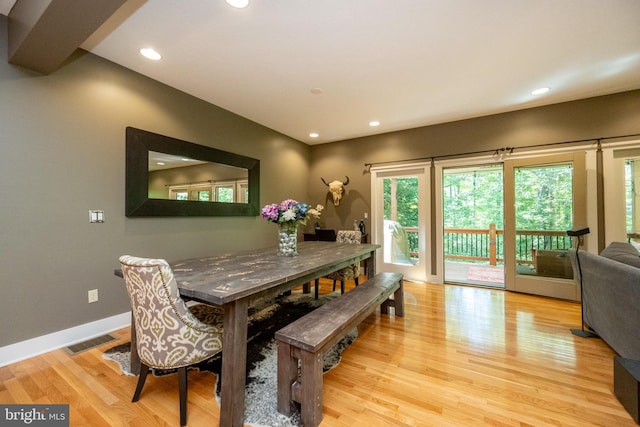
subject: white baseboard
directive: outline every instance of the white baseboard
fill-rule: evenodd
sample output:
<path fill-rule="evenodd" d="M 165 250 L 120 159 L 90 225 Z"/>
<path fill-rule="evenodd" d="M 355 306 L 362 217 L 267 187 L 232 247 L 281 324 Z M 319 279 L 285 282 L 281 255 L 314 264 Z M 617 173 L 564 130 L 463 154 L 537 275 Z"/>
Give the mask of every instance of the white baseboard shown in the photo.
<path fill-rule="evenodd" d="M 0 367 L 4 366 L 42 354 L 51 351 L 91 339 L 131 325 L 131 313 L 127 312 L 121 314 L 46 335 L 13 344 L 4 347 L 0 347 Z"/>

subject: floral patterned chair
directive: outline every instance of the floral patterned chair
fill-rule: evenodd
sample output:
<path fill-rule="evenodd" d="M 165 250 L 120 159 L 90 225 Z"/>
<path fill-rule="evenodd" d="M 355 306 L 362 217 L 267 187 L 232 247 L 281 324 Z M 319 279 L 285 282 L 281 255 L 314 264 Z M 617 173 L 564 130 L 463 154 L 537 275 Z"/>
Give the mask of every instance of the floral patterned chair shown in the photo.
<path fill-rule="evenodd" d="M 340 281 L 341 285 L 341 293 L 344 293 L 345 289 L 345 282 L 348 280 L 354 280 L 357 287 L 359 284 L 360 264 L 356 263 L 335 272 L 331 273 L 326 277 L 333 280 L 333 291 L 335 291 L 337 281 Z M 360 244 L 361 242 L 362 235 L 360 231 L 350 230 L 338 230 L 336 238 L 336 242 L 339 243 Z"/>
<path fill-rule="evenodd" d="M 138 401 L 148 373 L 149 368 L 162 369 L 177 369 L 179 378 L 180 410 L 181 426 L 186 425 L 187 383 L 187 367 L 205 360 L 220 352 L 222 348 L 222 326 L 219 321 L 212 325 L 203 323 L 194 316 L 180 296 L 175 278 L 169 265 L 165 260 L 141 258 L 126 255 L 119 258 L 126 286 L 129 293 L 136 333 L 136 347 L 141 363 L 140 374 L 132 402 Z"/>

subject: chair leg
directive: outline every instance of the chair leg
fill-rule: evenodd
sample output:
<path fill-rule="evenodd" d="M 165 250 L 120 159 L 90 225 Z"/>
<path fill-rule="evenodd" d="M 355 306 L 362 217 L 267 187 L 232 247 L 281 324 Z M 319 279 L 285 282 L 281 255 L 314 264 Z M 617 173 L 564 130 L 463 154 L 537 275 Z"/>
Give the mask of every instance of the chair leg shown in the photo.
<path fill-rule="evenodd" d="M 141 362 L 139 377 L 132 401 L 133 402 L 137 402 L 139 399 L 142 390 L 146 380 L 146 378 L 150 368 L 146 364 L 142 363 Z"/>
<path fill-rule="evenodd" d="M 314 288 L 315 295 L 315 299 L 318 299 L 319 295 L 319 291 L 320 281 L 319 279 L 315 279 L 315 290 Z"/>
<path fill-rule="evenodd" d="M 333 281 L 333 287 L 332 291 L 335 292 L 336 288 L 336 282 L 338 281 L 334 280 Z"/>
<path fill-rule="evenodd" d="M 341 280 L 341 294 L 344 294 L 345 290 L 345 281 L 343 280 Z"/>
<path fill-rule="evenodd" d="M 178 368 L 179 384 L 180 411 L 180 425 L 184 427 L 187 423 L 187 395 L 188 391 L 187 382 L 187 367 Z"/>
<path fill-rule="evenodd" d="M 356 288 L 359 284 L 359 278 L 357 277 L 356 276 L 354 280 L 355 282 L 355 283 Z"/>

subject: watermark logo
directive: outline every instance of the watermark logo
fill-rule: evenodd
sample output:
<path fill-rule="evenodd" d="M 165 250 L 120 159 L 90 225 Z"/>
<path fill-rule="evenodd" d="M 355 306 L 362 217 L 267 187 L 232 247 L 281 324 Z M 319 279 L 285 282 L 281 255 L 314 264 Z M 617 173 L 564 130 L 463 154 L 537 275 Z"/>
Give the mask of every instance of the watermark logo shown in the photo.
<path fill-rule="evenodd" d="M 56 427 L 69 427 L 69 404 L 64 404 L 40 405 L 28 404 L 24 405 L 20 404 L 0 405 L 0 427 L 21 426 Z"/>

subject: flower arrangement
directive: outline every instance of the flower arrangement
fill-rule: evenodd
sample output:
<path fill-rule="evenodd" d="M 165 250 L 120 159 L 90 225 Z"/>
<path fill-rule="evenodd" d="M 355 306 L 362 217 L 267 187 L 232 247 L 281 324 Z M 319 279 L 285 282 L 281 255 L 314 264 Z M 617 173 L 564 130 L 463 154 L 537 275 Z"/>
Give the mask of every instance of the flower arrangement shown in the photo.
<path fill-rule="evenodd" d="M 261 216 L 269 221 L 277 224 L 279 229 L 279 235 L 278 256 L 286 256 L 291 257 L 297 255 L 297 229 L 298 225 L 306 225 L 310 215 L 318 219 L 324 207 L 318 204 L 315 209 L 309 208 L 306 203 L 302 203 L 292 199 L 287 199 L 278 204 L 272 204 L 266 205 L 261 209 Z"/>
<path fill-rule="evenodd" d="M 284 231 L 295 231 L 298 225 L 305 225 L 310 217 L 319 218 L 324 207 L 319 204 L 314 208 L 309 208 L 307 204 L 291 199 L 287 199 L 278 204 L 269 204 L 264 206 L 261 211 L 261 216 L 271 222 L 275 223 Z"/>

